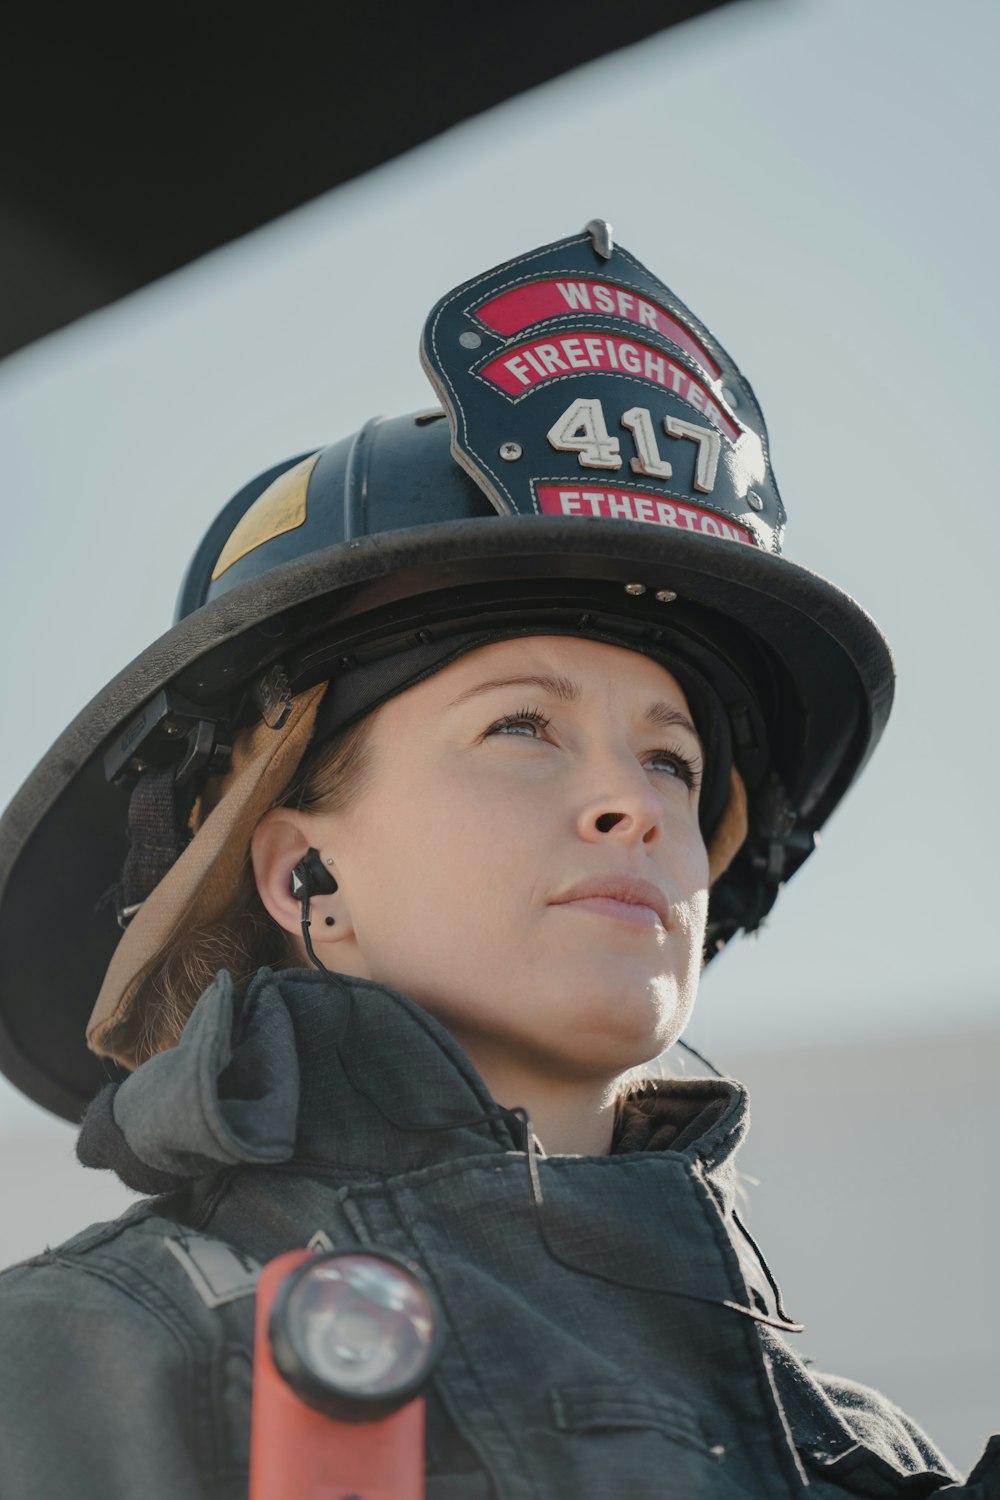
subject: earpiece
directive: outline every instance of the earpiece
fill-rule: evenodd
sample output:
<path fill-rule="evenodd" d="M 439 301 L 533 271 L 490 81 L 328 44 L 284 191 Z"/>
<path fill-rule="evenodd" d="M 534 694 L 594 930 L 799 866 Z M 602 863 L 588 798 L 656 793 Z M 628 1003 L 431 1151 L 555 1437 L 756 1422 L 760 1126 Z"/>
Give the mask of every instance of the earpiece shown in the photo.
<path fill-rule="evenodd" d="M 303 904 L 308 903 L 314 896 L 335 893 L 338 889 L 338 883 L 333 875 L 325 866 L 316 848 L 310 848 L 304 858 L 292 870 L 290 882 L 291 894 Z"/>
<path fill-rule="evenodd" d="M 324 972 L 328 972 L 315 953 L 311 939 L 310 903 L 314 896 L 335 893 L 339 888 L 338 883 L 333 875 L 325 866 L 317 850 L 311 847 L 304 858 L 292 870 L 290 880 L 290 892 L 301 904 L 302 911 L 301 918 L 302 935 L 308 956 L 314 966 Z M 334 925 L 334 918 L 326 917 L 326 925 Z"/>

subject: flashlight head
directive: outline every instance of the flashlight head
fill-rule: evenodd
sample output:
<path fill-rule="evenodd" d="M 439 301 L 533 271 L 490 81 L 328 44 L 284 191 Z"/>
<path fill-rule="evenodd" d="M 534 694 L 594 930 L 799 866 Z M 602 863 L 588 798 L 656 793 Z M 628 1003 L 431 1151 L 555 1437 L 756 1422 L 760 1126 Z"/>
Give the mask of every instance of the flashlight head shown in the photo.
<path fill-rule="evenodd" d="M 316 1255 L 288 1275 L 278 1290 L 271 1312 L 269 1334 L 274 1365 L 294 1391 L 311 1406 L 343 1421 L 372 1421 L 388 1415 L 415 1397 L 431 1375 L 441 1348 L 441 1318 L 431 1289 L 414 1264 L 390 1253 L 349 1250 Z"/>

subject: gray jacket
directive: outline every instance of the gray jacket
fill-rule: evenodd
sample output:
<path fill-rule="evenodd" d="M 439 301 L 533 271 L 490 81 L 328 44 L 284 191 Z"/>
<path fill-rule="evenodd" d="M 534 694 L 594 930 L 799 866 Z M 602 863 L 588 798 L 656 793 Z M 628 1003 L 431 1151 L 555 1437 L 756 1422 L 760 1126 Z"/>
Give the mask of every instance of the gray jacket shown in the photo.
<path fill-rule="evenodd" d="M 446 1347 L 428 1399 L 428 1500 L 596 1500 L 635 1495 L 707 1500 L 814 1495 L 1000 1497 L 1000 1443 L 996 1438 L 964 1486 L 914 1423 L 871 1390 L 807 1370 L 779 1334 L 724 1304 L 775 1311 L 769 1275 L 734 1217 L 734 1154 L 747 1128 L 746 1094 L 730 1080 L 679 1080 L 659 1085 L 630 1110 L 611 1156 L 541 1159 L 542 1209 L 532 1202 L 522 1125 L 496 1107 L 463 1052 L 422 1008 L 376 984 L 307 972 L 260 973 L 241 1005 L 222 974 L 201 999 L 178 1047 L 154 1058 L 94 1105 L 81 1134 L 81 1154 L 155 1197 L 0 1276 L 0 1494 L 7 1500 L 239 1497 L 246 1496 L 254 1282 L 257 1266 L 322 1231 L 336 1247 L 381 1245 L 418 1261 L 434 1284 L 446 1319 Z"/>

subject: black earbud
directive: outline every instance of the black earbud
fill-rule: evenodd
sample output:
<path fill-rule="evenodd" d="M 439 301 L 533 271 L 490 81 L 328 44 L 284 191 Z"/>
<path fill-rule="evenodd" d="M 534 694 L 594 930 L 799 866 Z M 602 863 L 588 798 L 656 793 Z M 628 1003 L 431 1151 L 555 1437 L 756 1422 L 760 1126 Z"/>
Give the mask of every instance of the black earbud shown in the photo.
<path fill-rule="evenodd" d="M 304 858 L 292 870 L 290 880 L 290 892 L 301 904 L 302 911 L 301 922 L 303 939 L 309 959 L 320 971 L 329 972 L 316 955 L 312 944 L 310 932 L 311 923 L 310 904 L 314 896 L 335 893 L 339 888 L 338 883 L 332 873 L 327 869 L 316 848 L 310 848 Z M 326 925 L 334 925 L 333 919 L 328 917 Z"/>
<path fill-rule="evenodd" d="M 338 882 L 324 864 L 316 848 L 310 848 L 304 858 L 292 870 L 290 882 L 291 894 L 305 906 L 314 896 L 335 893 L 338 889 Z"/>

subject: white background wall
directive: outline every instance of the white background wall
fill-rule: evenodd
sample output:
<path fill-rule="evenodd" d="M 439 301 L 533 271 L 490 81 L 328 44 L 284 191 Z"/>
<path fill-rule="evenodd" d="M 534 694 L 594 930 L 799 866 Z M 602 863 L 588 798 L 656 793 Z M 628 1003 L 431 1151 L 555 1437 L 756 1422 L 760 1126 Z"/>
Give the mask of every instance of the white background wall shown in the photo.
<path fill-rule="evenodd" d="M 0 369 L 4 544 L 0 552 L 1 694 L 8 731 L 0 745 L 0 798 L 11 793 L 68 719 L 119 667 L 169 624 L 178 581 L 206 522 L 246 478 L 280 458 L 336 438 L 370 416 L 429 404 L 415 352 L 422 317 L 441 292 L 482 268 L 600 216 L 710 324 L 750 375 L 769 419 L 777 476 L 789 511 L 788 554 L 855 592 L 888 632 L 901 667 L 897 710 L 883 746 L 759 939 L 732 946 L 708 974 L 691 1038 L 754 1083 L 761 1176 L 795 1186 L 777 1210 L 771 1185 L 754 1212 L 775 1215 L 766 1248 L 801 1308 L 815 1298 L 817 1358 L 893 1388 L 922 1372 L 913 1405 L 941 1442 L 957 1401 L 970 1421 L 1000 1428 L 992 1258 L 998 1226 L 985 1218 L 994 1179 L 997 1004 L 994 752 L 1000 720 L 992 681 L 997 517 L 994 450 L 998 399 L 995 273 L 998 7 L 983 0 L 745 0 L 527 94 L 7 361 Z M 6 1187 L 0 1261 L 115 1209 L 96 1176 L 71 1167 L 69 1131 L 8 1091 L 0 1092 L 0 1163 Z M 964 1427 L 953 1455 L 973 1457 Z"/>
<path fill-rule="evenodd" d="M 751 1179 L 746 1221 L 778 1278 L 789 1315 L 807 1325 L 804 1333 L 788 1340 L 819 1368 L 875 1386 L 905 1410 L 964 1472 L 976 1461 L 989 1434 L 1000 1431 L 1000 1300 L 996 1292 L 1000 1215 L 997 1190 L 997 1099 L 1000 1095 L 1000 1034 L 992 1033 L 808 1048 L 725 1057 L 725 1064 L 750 1088 L 752 1125 L 740 1165 Z"/>

